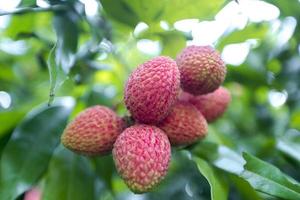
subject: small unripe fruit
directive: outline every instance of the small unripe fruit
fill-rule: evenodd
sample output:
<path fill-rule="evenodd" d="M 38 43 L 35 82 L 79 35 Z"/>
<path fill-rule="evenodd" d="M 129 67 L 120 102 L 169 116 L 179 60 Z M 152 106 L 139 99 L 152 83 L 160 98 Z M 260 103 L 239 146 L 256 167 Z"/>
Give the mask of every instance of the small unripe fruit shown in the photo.
<path fill-rule="evenodd" d="M 104 154 L 108 152 L 112 149 L 114 143 L 117 137 L 123 130 L 124 124 L 121 118 L 117 116 L 115 112 L 108 108 L 103 106 L 94 106 L 84 110 L 71 122 L 67 126 L 62 135 L 61 140 L 64 146 L 77 153 L 80 153 L 86 155 L 99 155 Z"/>
<path fill-rule="evenodd" d="M 178 101 L 173 107 L 169 114 L 162 122 L 158 124 L 158 127 L 162 129 L 167 135 L 172 145 L 184 145 L 193 143 L 202 138 L 206 136 L 208 127 L 207 128 L 207 123 L 205 119 L 201 113 L 191 104 L 187 102 Z"/>
<path fill-rule="evenodd" d="M 230 92 L 225 88 L 223 87 L 219 87 L 218 89 L 211 93 L 204 95 L 194 96 L 189 99 L 189 102 L 193 104 L 204 116 L 208 122 L 212 122 L 219 118 L 224 113 L 228 106 L 231 100 Z"/>
<path fill-rule="evenodd" d="M 125 89 L 125 93 L 124 97 L 125 103 L 128 109 L 132 115 L 134 119 L 141 123 L 146 123 L 151 124 L 156 123 L 162 120 L 168 113 L 171 107 L 175 102 L 178 95 L 179 90 L 180 86 L 180 76 L 178 68 L 175 61 L 167 57 L 161 56 L 155 58 L 140 65 L 130 76 L 127 82 Z"/>
<path fill-rule="evenodd" d="M 180 72 L 181 87 L 182 87 L 184 91 L 188 92 L 194 95 L 198 95 L 205 94 L 212 92 L 218 88 L 223 82 L 225 78 L 226 73 L 226 69 L 225 65 L 220 56 L 218 52 L 210 46 L 194 46 L 194 45 L 185 48 L 177 57 L 176 61 Z"/>
<path fill-rule="evenodd" d="M 39 188 L 33 188 L 31 189 L 25 193 L 24 198 L 24 200 L 41 200 L 41 192 Z"/>
<path fill-rule="evenodd" d="M 149 191 L 163 179 L 167 172 L 171 155 L 171 149 L 169 141 L 167 137 L 163 131 L 155 126 L 138 124 L 125 129 L 117 139 L 114 145 L 113 152 L 113 156 L 117 170 L 120 175 L 131 190 L 136 193 L 141 193 Z"/>

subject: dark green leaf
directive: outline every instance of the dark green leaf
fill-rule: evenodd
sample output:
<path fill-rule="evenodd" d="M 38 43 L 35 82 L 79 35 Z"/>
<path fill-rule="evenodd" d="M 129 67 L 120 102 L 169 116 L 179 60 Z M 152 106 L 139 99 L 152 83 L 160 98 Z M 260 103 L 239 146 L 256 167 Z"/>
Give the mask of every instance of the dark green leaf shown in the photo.
<path fill-rule="evenodd" d="M 106 187 L 112 191 L 112 177 L 114 169 L 114 164 L 113 159 L 111 155 L 107 155 L 100 158 L 95 158 L 94 160 L 96 171 L 96 172 L 102 180 L 104 180 Z"/>
<path fill-rule="evenodd" d="M 214 144 L 216 143 L 208 142 L 200 142 L 192 151 L 193 153 L 208 160 L 212 163 L 217 167 L 223 170 L 231 173 L 238 174 L 243 170 L 243 166 L 244 162 L 243 158 L 237 153 L 229 148 L 225 146 Z"/>
<path fill-rule="evenodd" d="M 63 14 L 60 13 L 56 15 L 55 15 L 53 23 L 54 23 L 54 28 L 56 32 L 57 38 L 56 48 L 55 59 L 57 65 L 62 67 L 63 70 L 66 74 L 69 73 L 70 68 L 74 65 L 75 61 L 75 53 L 76 53 L 79 34 L 79 31 L 76 22 L 77 19 L 75 14 L 71 12 L 67 12 Z"/>
<path fill-rule="evenodd" d="M 12 132 L 8 132 L 8 133 L 1 137 L 0 140 L 0 157 L 1 157 L 3 150 L 8 142 L 11 136 Z"/>
<path fill-rule="evenodd" d="M 244 152 L 243 158 L 233 151 L 226 147 L 222 146 L 215 145 L 212 143 L 202 142 L 199 146 L 198 144 L 194 150 L 193 148 L 193 153 L 199 156 L 204 157 L 208 159 L 217 167 L 227 172 L 235 174 L 239 176 L 248 182 L 255 190 L 277 197 L 294 200 L 300 198 L 300 187 L 299 183 L 298 183 L 287 176 L 274 166 Z"/>
<path fill-rule="evenodd" d="M 278 139 L 277 143 L 277 147 L 280 151 L 294 159 L 299 162 L 300 162 L 300 154 L 299 156 L 300 148 L 300 134 L 298 131 L 294 130 L 290 132 L 289 132 L 282 137 Z"/>
<path fill-rule="evenodd" d="M 279 169 L 274 166 L 244 152 L 243 156 L 246 161 L 244 168 L 245 170 L 239 176 L 243 178 L 248 181 L 251 185 L 253 187 L 257 190 L 280 198 L 292 200 L 296 200 L 300 199 L 300 184 L 283 174 Z"/>
<path fill-rule="evenodd" d="M 56 32 L 57 40 L 56 44 L 51 51 L 49 55 L 48 61 L 47 63 L 50 76 L 50 83 L 49 106 L 54 98 L 56 91 L 63 83 L 66 80 L 67 76 L 66 76 L 75 63 L 77 46 L 79 34 L 78 33 L 78 28 L 76 22 L 76 15 L 70 11 L 65 13 L 60 13 L 54 16 L 54 28 Z"/>
<path fill-rule="evenodd" d="M 69 98 L 62 98 L 49 107 L 45 105 L 35 109 L 29 113 L 15 130 L 11 138 L 7 144 L 3 152 L 0 163 L 0 199 L 12 200 L 35 184 L 47 168 L 50 159 L 55 148 L 59 144 L 60 135 L 67 122 L 68 117 L 74 104 L 73 99 Z"/>
<path fill-rule="evenodd" d="M 101 3 L 107 15 L 120 22 L 124 24 L 128 25 L 132 27 L 135 27 L 139 21 L 138 17 L 126 3 L 122 0 L 101 0 Z"/>
<path fill-rule="evenodd" d="M 223 179 L 221 175 L 222 174 L 217 173 L 217 171 L 210 166 L 206 161 L 198 157 L 194 157 L 193 159 L 197 165 L 198 168 L 202 175 L 206 178 L 210 185 L 211 193 L 211 199 L 214 200 L 224 200 L 228 199 L 228 185 Z"/>
<path fill-rule="evenodd" d="M 52 200 L 56 200 L 60 199 L 67 200 L 82 200 L 86 199 L 91 200 L 95 199 L 94 195 L 95 195 L 94 187 L 95 177 L 92 172 L 91 167 L 89 163 L 87 158 L 77 155 L 66 149 L 61 147 L 58 147 L 50 162 L 48 173 L 46 177 L 45 185 L 43 193 L 43 199 Z"/>
<path fill-rule="evenodd" d="M 236 175 L 232 174 L 230 177 L 231 183 L 232 181 L 234 185 L 238 190 L 243 200 L 261 200 L 263 199 L 259 196 L 258 192 L 255 191 L 247 181 Z"/>

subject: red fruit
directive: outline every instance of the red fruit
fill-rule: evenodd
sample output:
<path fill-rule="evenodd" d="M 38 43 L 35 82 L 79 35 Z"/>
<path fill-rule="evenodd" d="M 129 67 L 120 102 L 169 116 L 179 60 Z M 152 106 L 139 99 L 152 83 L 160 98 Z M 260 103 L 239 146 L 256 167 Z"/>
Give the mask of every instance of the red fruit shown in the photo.
<path fill-rule="evenodd" d="M 125 129 L 115 142 L 113 150 L 113 156 L 117 170 L 128 186 L 134 193 L 142 193 L 150 190 L 164 178 L 167 172 L 171 155 L 171 150 L 169 140 L 163 131 L 154 126 L 138 124 Z"/>
<path fill-rule="evenodd" d="M 221 116 L 225 111 L 229 104 L 231 100 L 230 92 L 225 88 L 223 87 L 219 87 L 218 89 L 211 93 L 204 95 L 194 96 L 189 99 L 189 102 L 193 104 L 204 116 L 208 122 L 211 122 L 215 120 Z"/>
<path fill-rule="evenodd" d="M 36 188 L 33 188 L 31 189 L 25 193 L 24 198 L 24 200 L 40 200 L 41 198 L 41 193 L 40 189 Z"/>
<path fill-rule="evenodd" d="M 61 138 L 63 145 L 73 151 L 79 153 L 86 155 L 93 155 L 104 154 L 108 152 L 112 149 L 114 143 L 117 137 L 123 130 L 124 124 L 121 118 L 117 116 L 115 112 L 108 108 L 103 106 L 93 106 L 82 111 L 73 121 L 69 123 L 64 132 Z"/>
<path fill-rule="evenodd" d="M 225 78 L 226 72 L 226 67 L 219 54 L 216 50 L 209 46 L 189 46 L 184 49 L 177 57 L 176 61 L 180 72 L 180 79 L 183 90 L 195 95 L 206 94 L 214 91 L 221 85 Z"/>
<path fill-rule="evenodd" d="M 166 133 L 172 145 L 180 145 L 189 144 L 194 142 L 206 136 L 207 132 L 207 123 L 205 119 L 201 113 L 191 104 L 186 102 L 178 101 L 173 107 L 169 115 L 157 126 L 160 128 Z"/>
<path fill-rule="evenodd" d="M 180 90 L 178 98 L 179 101 L 188 102 L 189 102 L 189 100 L 193 97 L 195 96 L 191 94 L 182 90 Z"/>
<path fill-rule="evenodd" d="M 156 123 L 162 120 L 168 113 L 171 107 L 175 102 L 178 95 L 180 84 L 180 76 L 179 71 L 175 62 L 170 58 L 161 56 L 155 58 L 140 65 L 130 76 L 127 82 L 125 89 L 125 104 L 135 120 L 142 123 Z"/>

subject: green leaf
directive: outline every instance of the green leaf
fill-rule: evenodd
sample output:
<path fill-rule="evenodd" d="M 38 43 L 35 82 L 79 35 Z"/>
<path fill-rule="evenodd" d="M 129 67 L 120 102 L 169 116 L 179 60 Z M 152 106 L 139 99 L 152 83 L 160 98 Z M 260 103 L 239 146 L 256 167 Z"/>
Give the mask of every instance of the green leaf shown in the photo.
<path fill-rule="evenodd" d="M 223 170 L 231 173 L 238 174 L 243 170 L 244 161 L 242 157 L 237 153 L 229 148 L 225 146 L 215 144 L 215 143 L 204 141 L 200 143 L 192 150 L 193 154 L 201 157 L 204 158 L 217 167 Z"/>
<path fill-rule="evenodd" d="M 19 16 L 21 15 L 16 15 L 12 16 L 11 22 L 5 32 L 5 35 L 10 36 L 8 37 L 14 38 L 20 33 L 28 33 L 33 31 L 34 27 L 35 19 L 35 15 L 31 13 L 25 15 Z"/>
<path fill-rule="evenodd" d="M 203 157 L 210 161 L 213 165 L 227 172 L 237 175 L 245 180 L 256 190 L 273 196 L 282 198 L 286 199 L 295 200 L 300 198 L 300 184 L 295 181 L 283 173 L 277 168 L 274 166 L 244 152 L 243 157 L 242 157 L 230 149 L 224 146 L 219 146 L 213 143 L 203 142 L 198 145 L 192 150 L 193 154 L 198 156 Z"/>
<path fill-rule="evenodd" d="M 48 67 L 50 83 L 50 88 L 48 105 L 49 105 L 53 102 L 57 89 L 67 80 L 67 76 L 64 71 L 63 71 L 61 66 L 56 64 L 55 59 L 56 58 L 55 55 L 56 45 L 55 45 L 50 52 L 47 63 Z"/>
<path fill-rule="evenodd" d="M 206 178 L 209 183 L 211 190 L 211 199 L 214 200 L 224 200 L 228 199 L 228 184 L 223 180 L 221 175 L 214 169 L 204 160 L 198 157 L 194 157 L 193 159 L 197 165 L 198 168 L 202 175 Z"/>
<path fill-rule="evenodd" d="M 127 25 L 134 28 L 139 21 L 138 17 L 130 7 L 122 0 L 101 0 L 101 4 L 103 7 L 107 15 L 117 21 Z"/>
<path fill-rule="evenodd" d="M 221 7 L 225 1 L 223 0 L 206 1 L 178 0 L 164 0 L 159 2 L 152 0 L 148 1 L 142 0 L 102 0 L 101 3 L 104 9 L 109 16 L 118 21 L 133 27 L 139 22 L 142 21 L 147 23 L 150 25 L 160 21 L 164 20 L 172 24 L 173 23 L 179 20 L 191 18 L 204 19 L 209 19 L 213 17 Z"/>
<path fill-rule="evenodd" d="M 5 121 L 5 123 L 0 125 L 0 138 L 1 138 L 10 130 L 14 128 L 14 127 L 18 122 L 24 115 L 25 114 L 23 110 L 15 110 L 17 111 L 1 112 L 0 113 L 0 121 Z"/>
<path fill-rule="evenodd" d="M 125 2 L 137 15 L 140 21 L 146 22 L 146 23 L 150 24 L 158 20 L 164 9 L 164 8 L 166 1 L 164 0 L 160 1 L 159 3 L 155 0 L 124 0 L 124 4 Z"/>
<path fill-rule="evenodd" d="M 300 148 L 300 133 L 297 131 L 293 131 L 289 133 L 288 133 L 282 137 L 277 140 L 277 146 L 276 144 L 277 149 L 278 149 L 285 154 L 297 161 L 300 162 L 300 154 L 299 156 Z"/>
<path fill-rule="evenodd" d="M 18 7 L 24 7 L 25 5 L 25 7 L 29 6 L 33 6 L 36 5 L 36 0 L 22 0 L 20 6 Z"/>
<path fill-rule="evenodd" d="M 95 158 L 94 160 L 96 172 L 102 180 L 104 180 L 106 187 L 112 191 L 112 177 L 114 169 L 114 163 L 111 155 L 106 155 L 108 156 L 103 156 L 99 158 Z"/>
<path fill-rule="evenodd" d="M 186 43 L 185 37 L 181 34 L 177 32 L 167 32 L 163 34 L 160 34 L 162 41 L 163 46 L 162 55 L 166 55 L 175 58 L 180 51 L 182 49 L 185 47 Z"/>
<path fill-rule="evenodd" d="M 300 184 L 293 180 L 289 177 L 284 174 L 276 167 L 257 158 L 249 154 L 245 153 L 244 152 L 243 156 L 246 161 L 246 163 L 244 167 L 244 171 L 240 174 L 240 178 L 241 177 L 248 181 L 251 185 L 253 187 L 257 190 L 280 198 L 292 200 L 296 200 L 300 199 Z"/>
<path fill-rule="evenodd" d="M 76 58 L 76 53 L 79 34 L 78 31 L 79 31 L 76 22 L 77 18 L 75 14 L 71 12 L 67 12 L 62 14 L 60 13 L 54 16 L 53 24 L 56 32 L 57 40 L 56 44 L 51 51 L 49 55 L 47 63 L 50 76 L 50 89 L 49 100 L 48 104 L 50 105 L 54 99 L 55 94 L 57 90 L 64 82 L 67 78 L 67 74 L 69 73 L 71 68 L 75 64 Z"/>
<path fill-rule="evenodd" d="M 59 144 L 60 135 L 67 122 L 68 117 L 72 109 L 74 103 L 72 98 L 63 98 L 54 103 L 54 105 L 50 107 L 43 105 L 31 111 L 14 131 L 11 138 L 3 151 L 0 163 L 0 199 L 12 200 L 35 184 L 43 174 L 47 168 L 50 159 L 55 148 Z"/>
<path fill-rule="evenodd" d="M 263 199 L 259 196 L 258 192 L 255 191 L 247 181 L 236 175 L 232 174 L 228 177 L 230 177 L 230 180 L 238 190 L 243 200 L 261 200 Z"/>
<path fill-rule="evenodd" d="M 255 24 L 251 24 L 247 26 L 244 29 L 231 32 L 231 33 L 226 36 L 222 37 L 218 43 L 217 48 L 221 50 L 222 49 L 223 49 L 225 45 L 235 43 L 239 43 L 244 42 L 249 39 L 263 39 L 266 35 L 269 29 L 269 27 L 265 24 L 261 24 L 259 25 Z"/>
<path fill-rule="evenodd" d="M 75 61 L 75 53 L 76 53 L 79 34 L 79 31 L 76 22 L 77 18 L 75 14 L 71 12 L 67 12 L 63 14 L 61 14 L 61 13 L 54 16 L 53 24 L 57 36 L 56 51 L 55 56 L 56 65 L 61 66 L 64 72 L 67 74 L 69 73 L 71 67 L 74 65 Z"/>
<path fill-rule="evenodd" d="M 0 158 L 1 156 L 3 151 L 11 136 L 12 132 L 8 132 L 8 133 L 0 138 Z"/>
<path fill-rule="evenodd" d="M 43 199 L 52 200 L 64 199 L 65 200 L 81 200 L 86 199 L 91 200 L 95 199 L 94 195 L 95 195 L 94 187 L 95 177 L 93 173 L 90 165 L 88 159 L 82 156 L 77 155 L 66 149 L 60 146 L 57 149 L 51 160 L 49 167 L 48 173 L 46 177 L 45 184 L 43 192 Z"/>
<path fill-rule="evenodd" d="M 218 0 L 210 1 L 200 0 L 196 1 L 192 0 L 168 0 L 166 4 L 164 13 L 162 17 L 161 16 L 162 20 L 165 20 L 170 23 L 173 23 L 179 20 L 186 19 L 194 18 L 202 20 L 209 19 L 213 17 L 219 10 L 223 4 L 224 4 L 225 0 Z"/>

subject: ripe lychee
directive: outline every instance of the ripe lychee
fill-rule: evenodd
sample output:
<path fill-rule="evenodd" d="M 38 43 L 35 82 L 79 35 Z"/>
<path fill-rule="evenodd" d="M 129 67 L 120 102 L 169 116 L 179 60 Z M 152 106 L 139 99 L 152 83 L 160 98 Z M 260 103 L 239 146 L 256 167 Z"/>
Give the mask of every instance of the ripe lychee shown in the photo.
<path fill-rule="evenodd" d="M 163 121 L 158 124 L 158 127 L 162 129 L 167 135 L 172 145 L 182 145 L 189 144 L 193 143 L 202 138 L 206 136 L 208 127 L 207 128 L 207 123 L 203 115 L 191 104 L 187 102 L 179 101 L 172 107 L 171 111 L 167 117 Z"/>
<path fill-rule="evenodd" d="M 197 46 L 194 45 L 186 47 L 177 57 L 176 60 L 180 73 L 181 86 L 183 90 L 195 95 L 207 94 L 215 90 L 221 85 L 225 78 L 226 73 L 226 69 L 225 65 L 220 56 L 218 52 L 210 46 Z"/>
<path fill-rule="evenodd" d="M 24 200 L 41 200 L 41 192 L 39 188 L 35 187 L 31 189 L 26 192 L 24 196 Z"/>
<path fill-rule="evenodd" d="M 109 108 L 102 106 L 94 106 L 84 110 L 71 122 L 67 126 L 62 135 L 61 140 L 64 146 L 75 152 L 80 153 L 86 155 L 97 155 L 104 154 L 108 152 L 112 149 L 114 143 L 118 135 L 123 131 L 124 123 L 121 118 L 116 115 L 116 113 Z"/>
<path fill-rule="evenodd" d="M 167 172 L 171 155 L 171 149 L 169 140 L 163 131 L 155 126 L 138 124 L 125 129 L 117 139 L 114 145 L 113 152 L 113 156 L 117 170 L 120 175 L 131 190 L 136 193 L 142 193 L 150 190 L 164 178 Z"/>
<path fill-rule="evenodd" d="M 229 104 L 231 100 L 230 92 L 225 88 L 223 87 L 219 87 L 218 89 L 211 93 L 205 95 L 193 96 L 190 97 L 189 102 L 193 104 L 204 116 L 208 122 L 211 122 L 215 120 L 221 116 L 225 111 Z"/>
<path fill-rule="evenodd" d="M 175 102 L 178 95 L 179 90 L 180 86 L 180 74 L 177 66 L 175 61 L 168 57 L 161 56 L 155 58 L 140 65 L 130 76 L 127 82 L 125 89 L 125 93 L 124 97 L 125 103 L 128 109 L 132 115 L 134 119 L 141 123 L 146 123 L 151 124 L 156 123 L 162 120 L 168 113 L 171 107 Z"/>

